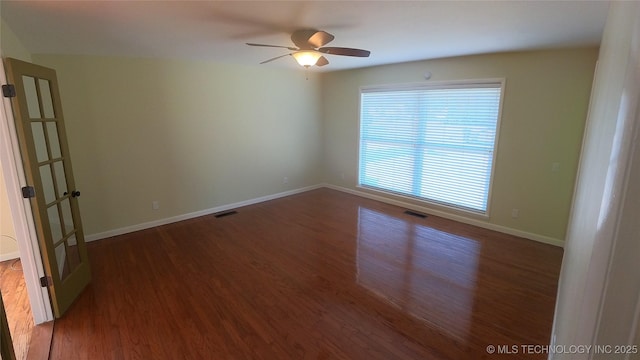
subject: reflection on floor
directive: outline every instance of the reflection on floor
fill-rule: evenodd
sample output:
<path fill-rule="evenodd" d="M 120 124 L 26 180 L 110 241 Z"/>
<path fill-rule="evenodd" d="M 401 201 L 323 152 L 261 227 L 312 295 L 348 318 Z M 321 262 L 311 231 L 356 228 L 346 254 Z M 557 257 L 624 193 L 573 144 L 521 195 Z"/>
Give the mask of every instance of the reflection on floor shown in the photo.
<path fill-rule="evenodd" d="M 0 262 L 0 289 L 4 302 L 11 335 L 12 337 L 16 359 L 26 359 L 34 325 L 30 306 L 20 260 L 19 259 Z"/>
<path fill-rule="evenodd" d="M 466 359 L 546 359 L 546 354 L 502 354 L 497 357 L 486 352 L 489 345 L 549 344 L 562 249 L 432 216 L 422 219 L 403 214 L 404 209 L 332 190 L 320 189 L 237 209 L 237 214 L 218 218 L 211 215 L 120 236 L 88 244 L 93 281 L 55 326 L 51 359 L 137 358 L 150 359 Z"/>
<path fill-rule="evenodd" d="M 359 208 L 357 261 L 358 267 L 358 283 L 389 303 L 420 321 L 429 322 L 460 341 L 467 341 L 476 289 L 477 270 L 481 248 L 481 242 L 475 240 L 451 234 L 416 223 L 408 222 L 402 219 L 363 207 Z"/>

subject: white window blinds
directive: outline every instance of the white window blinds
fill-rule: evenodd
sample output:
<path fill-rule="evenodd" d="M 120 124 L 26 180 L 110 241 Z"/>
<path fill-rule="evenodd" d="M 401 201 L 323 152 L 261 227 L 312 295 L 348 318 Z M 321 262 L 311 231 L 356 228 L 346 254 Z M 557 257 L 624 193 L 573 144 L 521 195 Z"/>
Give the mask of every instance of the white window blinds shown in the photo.
<path fill-rule="evenodd" d="M 496 82 L 456 84 L 393 89 L 363 89 L 361 93 L 360 144 L 359 181 L 360 186 L 387 191 L 476 212 L 486 214 L 490 187 L 502 88 L 502 81 Z"/>

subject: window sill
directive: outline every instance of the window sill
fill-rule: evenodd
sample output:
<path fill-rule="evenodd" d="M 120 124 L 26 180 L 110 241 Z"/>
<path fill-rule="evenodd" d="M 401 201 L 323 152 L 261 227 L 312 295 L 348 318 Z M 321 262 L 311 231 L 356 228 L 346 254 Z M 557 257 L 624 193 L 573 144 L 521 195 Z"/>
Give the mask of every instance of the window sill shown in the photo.
<path fill-rule="evenodd" d="M 441 203 L 430 201 L 415 197 L 409 196 L 364 185 L 356 185 L 356 189 L 360 191 L 387 198 L 395 199 L 406 204 L 406 206 L 411 206 L 413 210 L 417 210 L 428 214 L 432 214 L 432 212 L 443 212 L 486 221 L 490 219 L 489 209 L 484 213 L 453 206 L 446 205 Z"/>

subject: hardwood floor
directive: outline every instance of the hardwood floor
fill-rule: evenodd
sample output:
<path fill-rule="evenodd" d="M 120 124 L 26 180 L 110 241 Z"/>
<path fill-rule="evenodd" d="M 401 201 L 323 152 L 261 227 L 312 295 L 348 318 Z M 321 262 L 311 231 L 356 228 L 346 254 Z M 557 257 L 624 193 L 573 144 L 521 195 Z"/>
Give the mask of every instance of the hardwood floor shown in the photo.
<path fill-rule="evenodd" d="M 20 259 L 0 262 L 0 292 L 2 293 L 10 331 L 12 338 L 16 359 L 26 359 L 33 330 L 34 324 L 23 274 Z"/>
<path fill-rule="evenodd" d="M 21 360 L 45 360 L 49 359 L 50 346 L 52 339 L 54 322 L 52 321 L 38 325 L 34 325 L 33 317 L 28 297 L 24 276 L 22 270 L 21 262 L 19 259 L 0 262 L 0 291 L 5 302 L 5 306 L 16 359 Z"/>
<path fill-rule="evenodd" d="M 222 217 L 206 216 L 87 244 L 94 280 L 62 319 L 56 320 L 50 359 L 546 359 L 546 354 L 488 354 L 487 345 L 549 344 L 562 249 L 431 216 L 425 219 L 403 214 L 404 209 L 327 189 L 321 189 L 238 209 L 238 214 Z"/>

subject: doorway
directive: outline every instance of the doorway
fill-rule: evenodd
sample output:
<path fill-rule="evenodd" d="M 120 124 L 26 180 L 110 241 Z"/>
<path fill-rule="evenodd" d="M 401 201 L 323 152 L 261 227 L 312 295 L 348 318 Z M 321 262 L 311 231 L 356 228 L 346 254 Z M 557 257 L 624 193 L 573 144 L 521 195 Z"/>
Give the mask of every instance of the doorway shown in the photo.
<path fill-rule="evenodd" d="M 61 317 L 90 282 L 91 274 L 80 213 L 79 203 L 80 191 L 76 188 L 64 123 L 64 118 L 55 70 L 13 58 L 4 58 L 4 63 L 8 84 L 3 86 L 3 92 L 11 101 L 21 160 L 26 180 L 19 192 L 32 210 L 32 219 L 35 224 L 40 256 L 45 274 L 40 280 L 41 287 L 46 288 L 55 318 Z"/>
<path fill-rule="evenodd" d="M 0 103 L 0 176 L 2 180 L 0 193 L 6 194 L 0 216 L 6 221 L 5 225 L 0 229 L 0 233 L 8 236 L 2 236 L 8 244 L 17 245 L 17 249 L 9 249 L 9 257 L 14 258 L 9 260 L 7 281 L 13 289 L 10 296 L 3 291 L 3 296 L 8 300 L 6 304 L 7 308 L 13 308 L 22 309 L 19 316 L 12 309 L 8 315 L 9 322 L 22 329 L 27 329 L 36 325 L 51 322 L 54 318 L 47 289 L 40 286 L 39 280 L 44 274 L 42 262 L 30 205 L 21 198 L 18 189 L 26 182 L 15 128 L 11 105 L 9 99 L 3 97 Z M 0 83 L 7 84 L 4 65 L 0 60 Z M 13 343 L 21 341 L 19 334 Z M 25 348 L 18 344 L 17 348 Z M 20 301 L 14 302 L 15 297 Z"/>
<path fill-rule="evenodd" d="M 13 224 L 13 215 L 10 210 L 2 168 L 0 168 L 0 291 L 2 297 L 16 359 L 25 359 L 28 349 L 34 324 L 34 320 L 25 281 L 18 247 L 18 243 Z"/>
<path fill-rule="evenodd" d="M 3 266 L 3 270 L 19 271 L 16 267 L 19 263 L 24 273 L 23 278 L 12 272 L 5 273 L 7 279 L 15 279 L 7 290 L 14 296 L 25 291 L 28 296 L 33 322 L 38 324 L 61 317 L 90 282 L 91 274 L 81 221 L 78 200 L 80 194 L 75 185 L 64 123 L 64 119 L 55 70 L 13 58 L 4 58 L 2 64 L 3 92 L 1 137 L 5 139 L 3 153 L 0 159 L 11 217 L 19 247 L 20 261 Z M 16 316 L 22 316 L 20 324 L 29 324 L 26 302 L 23 306 L 11 307 L 21 309 Z M 22 357 L 26 357 L 29 346 L 24 347 L 15 339 Z M 17 333 L 20 338 L 30 336 L 32 327 L 27 326 L 27 334 Z M 50 345 L 52 332 L 48 332 L 47 341 Z"/>
<path fill-rule="evenodd" d="M 18 243 L 13 224 L 13 216 L 9 206 L 3 172 L 0 167 L 0 291 L 2 297 L 16 359 L 26 359 L 32 331 L 34 326 L 34 320 L 24 277 L 22 269 L 22 263 L 19 256 Z"/>

